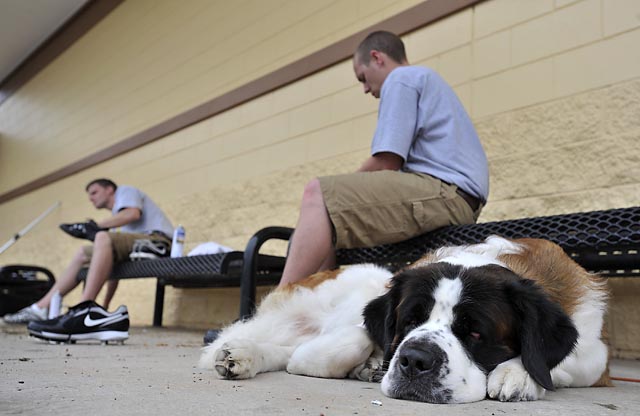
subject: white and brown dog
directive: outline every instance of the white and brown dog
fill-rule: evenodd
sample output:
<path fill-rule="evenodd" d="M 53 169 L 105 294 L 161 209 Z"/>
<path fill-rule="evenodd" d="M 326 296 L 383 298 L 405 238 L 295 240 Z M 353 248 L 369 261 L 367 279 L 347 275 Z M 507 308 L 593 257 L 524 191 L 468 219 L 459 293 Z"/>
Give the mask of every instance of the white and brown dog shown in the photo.
<path fill-rule="evenodd" d="M 488 397 L 505 401 L 536 400 L 555 387 L 610 386 L 608 374 L 608 349 L 603 339 L 603 326 L 608 294 L 602 279 L 583 270 L 556 245 L 547 241 L 531 239 L 510 240 L 491 236 L 482 244 L 442 248 L 430 253 L 393 277 L 386 270 L 370 265 L 353 266 L 341 272 L 315 275 L 300 283 L 271 293 L 264 299 L 253 319 L 226 327 L 215 342 L 205 348 L 200 361 L 201 366 L 215 369 L 222 379 L 250 378 L 261 372 L 284 370 L 295 374 L 332 378 L 352 377 L 364 380 L 378 380 L 382 373 L 382 392 L 390 397 L 436 403 L 461 403 L 481 400 Z"/>

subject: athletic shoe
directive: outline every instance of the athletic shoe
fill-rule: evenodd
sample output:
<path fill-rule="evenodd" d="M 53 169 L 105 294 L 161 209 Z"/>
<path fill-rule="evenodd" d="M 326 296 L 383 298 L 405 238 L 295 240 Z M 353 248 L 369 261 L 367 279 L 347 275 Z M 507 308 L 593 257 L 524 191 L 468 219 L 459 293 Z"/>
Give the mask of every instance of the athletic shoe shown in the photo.
<path fill-rule="evenodd" d="M 104 342 L 113 341 L 123 341 L 128 338 L 129 316 L 126 306 L 121 306 L 114 312 L 110 313 L 93 301 L 85 301 L 69 309 L 67 313 L 57 318 L 44 321 L 33 321 L 29 323 L 28 329 L 31 336 L 51 341 L 74 343 L 78 340 L 99 340 Z"/>
<path fill-rule="evenodd" d="M 204 345 L 208 345 L 213 343 L 218 337 L 221 331 L 220 329 L 209 329 L 211 330 L 207 330 L 203 338 L 204 344 Z"/>
<path fill-rule="evenodd" d="M 100 228 L 94 220 L 90 220 L 86 222 L 76 223 L 60 224 L 60 229 L 72 236 L 78 238 L 94 241 L 96 233 L 100 231 L 106 230 L 107 229 Z"/>
<path fill-rule="evenodd" d="M 135 240 L 129 257 L 132 261 L 148 259 L 152 259 L 169 256 L 170 252 L 170 246 L 168 242 L 161 240 L 139 239 L 140 240 Z"/>
<path fill-rule="evenodd" d="M 48 308 L 40 308 L 35 304 L 33 304 L 20 310 L 12 314 L 6 314 L 3 318 L 6 323 L 15 324 L 27 323 L 31 321 L 39 321 L 46 320 L 48 316 Z"/>

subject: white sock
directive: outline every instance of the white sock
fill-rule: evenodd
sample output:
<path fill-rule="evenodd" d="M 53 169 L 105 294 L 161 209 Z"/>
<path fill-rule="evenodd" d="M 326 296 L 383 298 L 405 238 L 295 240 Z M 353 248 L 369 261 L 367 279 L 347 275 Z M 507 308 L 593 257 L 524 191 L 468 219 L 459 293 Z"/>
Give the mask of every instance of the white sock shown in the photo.
<path fill-rule="evenodd" d="M 31 309 L 37 312 L 38 312 L 48 309 L 46 308 L 41 308 L 36 304 L 38 303 L 35 303 L 31 305 Z"/>

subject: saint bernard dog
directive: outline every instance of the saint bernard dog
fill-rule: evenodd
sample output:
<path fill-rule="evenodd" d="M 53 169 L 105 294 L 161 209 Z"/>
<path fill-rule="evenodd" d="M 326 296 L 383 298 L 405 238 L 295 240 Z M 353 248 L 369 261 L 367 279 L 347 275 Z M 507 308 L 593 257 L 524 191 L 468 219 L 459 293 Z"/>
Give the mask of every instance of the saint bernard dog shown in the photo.
<path fill-rule="evenodd" d="M 253 318 L 224 328 L 217 340 L 203 350 L 199 366 L 214 369 L 219 378 L 234 379 L 250 378 L 261 372 L 285 370 L 294 374 L 330 378 L 350 377 L 368 381 L 381 381 L 382 392 L 389 397 L 435 403 L 465 403 L 489 398 L 505 401 L 538 400 L 546 391 L 561 387 L 611 386 L 608 371 L 608 347 L 605 341 L 604 324 L 608 293 L 603 279 L 588 273 L 569 258 L 559 246 L 545 240 L 529 239 L 510 240 L 492 235 L 482 244 L 446 247 L 433 251 L 395 275 L 374 265 L 353 266 L 339 272 L 316 274 L 296 284 L 274 291 L 264 299 Z"/>

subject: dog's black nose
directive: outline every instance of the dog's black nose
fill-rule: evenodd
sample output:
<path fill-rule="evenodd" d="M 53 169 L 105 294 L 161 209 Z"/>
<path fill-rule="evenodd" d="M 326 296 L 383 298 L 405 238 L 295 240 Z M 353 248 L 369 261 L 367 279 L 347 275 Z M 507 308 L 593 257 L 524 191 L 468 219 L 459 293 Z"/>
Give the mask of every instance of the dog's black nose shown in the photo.
<path fill-rule="evenodd" d="M 410 377 L 418 377 L 433 370 L 437 370 L 440 365 L 441 360 L 436 350 L 427 346 L 415 345 L 416 346 L 407 345 L 402 348 L 398 355 L 398 363 L 399 367 L 405 376 Z"/>

